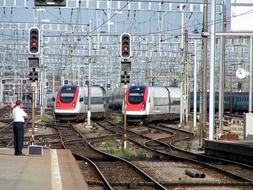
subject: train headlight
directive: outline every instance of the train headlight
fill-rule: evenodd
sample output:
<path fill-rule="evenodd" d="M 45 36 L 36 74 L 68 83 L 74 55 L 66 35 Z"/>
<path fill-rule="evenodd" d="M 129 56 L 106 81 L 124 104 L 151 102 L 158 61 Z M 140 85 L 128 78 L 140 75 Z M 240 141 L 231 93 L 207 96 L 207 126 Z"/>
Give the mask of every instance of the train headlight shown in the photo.
<path fill-rule="evenodd" d="M 60 102 L 57 102 L 56 105 L 56 107 L 60 107 Z"/>
<path fill-rule="evenodd" d="M 74 101 L 72 104 L 72 107 L 75 107 L 76 105 L 76 103 Z"/>
<path fill-rule="evenodd" d="M 145 109 L 145 104 L 143 102 L 142 107 L 143 112 Z"/>

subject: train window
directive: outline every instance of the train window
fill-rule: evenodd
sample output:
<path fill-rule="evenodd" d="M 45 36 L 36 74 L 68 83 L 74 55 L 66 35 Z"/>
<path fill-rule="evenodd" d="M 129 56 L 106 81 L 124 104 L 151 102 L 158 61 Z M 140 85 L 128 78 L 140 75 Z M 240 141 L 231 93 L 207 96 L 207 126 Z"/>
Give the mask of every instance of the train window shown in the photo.
<path fill-rule="evenodd" d="M 74 95 L 74 93 L 61 93 L 61 97 L 73 97 Z"/>
<path fill-rule="evenodd" d="M 67 103 L 71 102 L 72 101 L 74 97 L 74 93 L 61 93 L 60 98 L 62 102 Z"/>
<path fill-rule="evenodd" d="M 104 102 L 104 98 L 102 97 L 91 97 L 91 104 L 103 104 Z"/>
<path fill-rule="evenodd" d="M 61 89 L 60 100 L 65 103 L 69 103 L 69 102 L 73 101 L 73 100 L 75 93 L 76 87 L 64 87 Z"/>
<path fill-rule="evenodd" d="M 129 103 L 134 104 L 138 104 L 142 102 L 143 100 L 144 95 L 145 87 L 131 87 L 129 90 L 128 99 Z"/>
<path fill-rule="evenodd" d="M 102 97 L 91 97 L 91 104 L 94 104 L 92 105 L 97 104 L 104 104 L 104 98 Z M 84 105 L 85 103 L 87 106 L 88 102 L 88 97 L 85 97 L 84 101 Z"/>
<path fill-rule="evenodd" d="M 134 93 L 144 93 L 146 87 L 142 86 L 144 87 L 131 87 L 129 90 L 129 94 Z"/>
<path fill-rule="evenodd" d="M 138 104 L 142 102 L 143 100 L 143 96 L 134 96 L 129 94 L 129 95 L 128 99 L 129 103 L 134 104 Z"/>
<path fill-rule="evenodd" d="M 169 99 L 167 98 L 161 97 L 157 97 L 155 98 L 154 99 L 154 105 L 157 106 L 167 106 L 169 103 Z"/>
<path fill-rule="evenodd" d="M 180 105 L 180 100 L 173 100 L 175 101 L 171 101 L 170 105 Z"/>

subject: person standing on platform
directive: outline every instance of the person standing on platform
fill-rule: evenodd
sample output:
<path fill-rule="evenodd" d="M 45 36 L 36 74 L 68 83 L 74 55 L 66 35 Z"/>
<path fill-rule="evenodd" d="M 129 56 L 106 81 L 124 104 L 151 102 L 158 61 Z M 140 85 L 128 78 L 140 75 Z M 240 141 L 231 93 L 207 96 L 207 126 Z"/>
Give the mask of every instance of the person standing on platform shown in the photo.
<path fill-rule="evenodd" d="M 24 125 L 25 119 L 29 118 L 28 117 L 27 113 L 23 110 L 23 105 L 21 101 L 19 100 L 18 99 L 12 113 L 13 117 L 13 123 L 14 141 L 14 148 L 15 152 L 14 154 L 18 156 L 23 155 L 24 155 L 22 152 L 24 140 Z"/>

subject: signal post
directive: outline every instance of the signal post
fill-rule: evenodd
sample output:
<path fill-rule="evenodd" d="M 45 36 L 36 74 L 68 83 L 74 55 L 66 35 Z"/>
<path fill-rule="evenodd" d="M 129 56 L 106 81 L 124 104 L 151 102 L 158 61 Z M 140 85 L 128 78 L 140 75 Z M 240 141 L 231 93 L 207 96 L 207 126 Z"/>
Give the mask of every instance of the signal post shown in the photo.
<path fill-rule="evenodd" d="M 124 59 L 121 62 L 121 83 L 124 84 L 124 130 L 123 145 L 123 149 L 126 149 L 127 136 L 126 132 L 127 126 L 127 124 L 126 119 L 127 121 L 126 113 L 127 103 L 126 105 L 127 97 L 127 87 L 130 82 L 130 75 L 131 74 L 127 73 L 131 71 L 131 63 L 129 60 L 131 56 L 131 35 L 128 33 L 122 33 L 120 37 L 120 54 L 122 59 Z"/>
<path fill-rule="evenodd" d="M 40 32 L 39 28 L 35 27 L 31 27 L 29 30 L 28 37 L 29 41 L 28 42 L 28 51 L 30 55 L 32 55 L 33 56 L 28 58 L 29 66 L 31 69 L 32 67 L 32 71 L 30 71 L 28 75 L 30 82 L 31 80 L 32 94 L 32 132 L 31 145 L 33 145 L 35 140 L 34 138 L 35 118 L 35 95 L 36 81 L 38 81 L 38 71 L 36 71 L 36 68 L 39 68 L 39 58 L 35 56 L 38 55 L 40 51 Z"/>

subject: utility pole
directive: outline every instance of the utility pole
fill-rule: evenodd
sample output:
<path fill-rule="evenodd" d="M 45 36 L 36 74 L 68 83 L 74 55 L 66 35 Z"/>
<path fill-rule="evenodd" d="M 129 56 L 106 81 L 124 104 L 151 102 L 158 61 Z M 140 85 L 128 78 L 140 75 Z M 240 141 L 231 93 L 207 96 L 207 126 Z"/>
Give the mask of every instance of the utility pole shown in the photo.
<path fill-rule="evenodd" d="M 224 108 L 224 78 L 225 60 L 225 37 L 223 36 L 221 36 L 220 41 L 220 49 L 221 53 L 220 60 L 220 70 L 219 90 L 220 88 L 219 97 L 219 128 L 221 129 L 223 128 L 223 124 Z M 223 0 L 222 5 L 222 16 L 221 14 L 222 20 L 221 27 L 221 31 L 224 32 L 226 31 L 226 9 L 224 0 Z"/>
<path fill-rule="evenodd" d="M 34 139 L 35 133 L 35 94 L 36 82 L 32 82 L 31 84 L 32 88 L 32 134 L 31 145 L 33 145 L 35 141 L 35 137 Z"/>
<path fill-rule="evenodd" d="M 4 105 L 3 104 L 3 88 L 2 79 L 0 81 L 0 106 Z M 3 78 L 1 76 L 0 77 Z"/>
<path fill-rule="evenodd" d="M 183 9 L 181 20 L 181 27 L 182 25 L 181 34 L 181 42 L 180 46 L 181 52 L 181 66 L 182 64 L 181 73 L 181 78 L 180 89 L 181 93 L 180 106 L 180 125 L 181 127 L 184 126 L 186 121 L 185 120 L 185 83 L 186 85 L 185 76 L 185 42 L 185 13 Z M 184 10 L 184 7 L 183 8 Z"/>
<path fill-rule="evenodd" d="M 91 44 L 92 46 L 91 41 L 92 40 L 91 33 L 91 20 L 89 23 L 89 60 L 87 61 L 89 61 L 88 65 L 89 63 L 88 74 L 88 103 L 87 118 L 87 127 L 91 127 L 91 109 L 90 111 L 91 103 Z"/>
<path fill-rule="evenodd" d="M 210 79 L 209 84 L 209 129 L 208 138 L 209 140 L 213 140 L 214 138 L 214 122 L 215 116 L 214 118 L 215 110 L 215 83 L 214 79 L 215 63 L 215 48 L 216 30 L 216 22 L 215 24 L 216 18 L 216 0 L 212 0 L 211 3 L 211 18 L 210 45 L 210 64 L 209 71 L 210 69 L 209 75 Z"/>
<path fill-rule="evenodd" d="M 189 79 L 188 62 L 188 31 L 189 30 L 185 29 L 184 34 L 184 54 L 183 58 L 184 58 L 183 62 L 184 66 L 184 114 L 185 119 L 184 119 L 186 126 L 188 122 L 189 108 L 189 103 L 188 99 L 189 89 Z"/>
<path fill-rule="evenodd" d="M 202 87 L 201 100 L 202 100 L 201 107 L 202 105 L 201 114 L 201 120 L 199 132 L 199 146 L 202 147 L 203 145 L 203 137 L 205 137 L 206 125 L 207 106 L 207 61 L 208 51 L 207 47 L 208 43 L 208 0 L 204 0 L 204 6 L 203 4 L 204 10 L 203 19 L 202 38 L 202 51 L 203 49 L 202 56 L 202 62 L 203 60 L 202 67 Z"/>
<path fill-rule="evenodd" d="M 198 89 L 197 84 L 197 40 L 195 40 L 194 45 L 195 49 L 194 54 L 194 104 L 193 109 L 194 107 L 193 114 L 193 128 L 195 131 L 197 124 L 197 87 Z"/>
<path fill-rule="evenodd" d="M 127 118 L 126 113 L 127 105 L 126 101 L 127 91 L 127 85 L 124 85 L 124 128 L 123 126 L 124 130 L 123 143 L 123 149 L 125 150 L 127 146 L 127 120 L 126 122 Z"/>
<path fill-rule="evenodd" d="M 252 80 L 253 66 L 253 38 L 251 35 L 250 37 L 250 51 L 249 49 L 250 53 L 250 65 L 249 80 L 250 85 L 249 92 L 249 113 L 252 113 L 252 86 L 253 78 Z"/>

